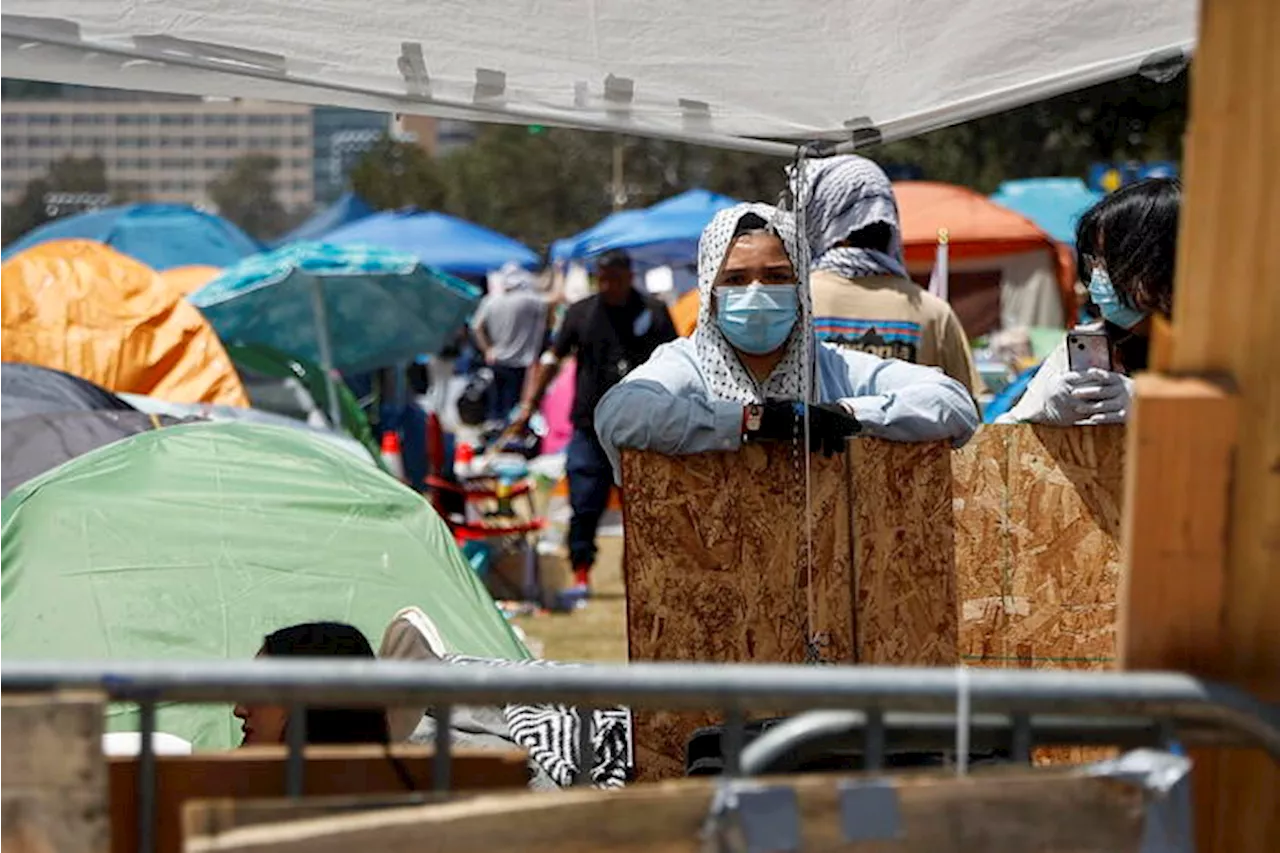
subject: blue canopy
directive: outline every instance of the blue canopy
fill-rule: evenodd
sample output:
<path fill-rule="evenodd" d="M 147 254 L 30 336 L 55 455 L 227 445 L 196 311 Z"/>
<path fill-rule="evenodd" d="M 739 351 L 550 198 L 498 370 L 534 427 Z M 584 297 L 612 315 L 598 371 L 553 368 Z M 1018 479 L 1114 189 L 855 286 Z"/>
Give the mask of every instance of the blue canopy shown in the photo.
<path fill-rule="evenodd" d="M 411 210 L 383 211 L 337 229 L 326 235 L 325 242 L 332 244 L 364 244 L 383 247 L 415 255 L 423 264 L 456 275 L 481 276 L 510 262 L 526 267 L 537 265 L 540 259 L 536 254 L 519 242 L 479 225 L 436 212 Z"/>
<path fill-rule="evenodd" d="M 717 212 L 738 203 L 735 199 L 700 189 L 693 189 L 667 199 L 641 211 L 624 211 L 613 214 L 592 228 L 557 243 L 553 248 L 553 259 L 564 260 L 589 257 L 613 250 L 627 250 L 641 265 L 652 266 L 680 263 L 691 263 L 696 256 L 697 244 L 703 230 Z"/>
<path fill-rule="evenodd" d="M 414 255 L 372 246 L 336 246 L 322 243 L 299 242 L 247 260 L 230 268 L 189 297 L 224 340 L 267 345 L 320 363 L 323 367 L 355 372 L 410 360 L 418 353 L 436 353 L 464 323 L 481 296 L 470 284 L 423 266 Z"/>
<path fill-rule="evenodd" d="M 996 193 L 990 196 L 991 200 L 1030 219 L 1056 241 L 1070 245 L 1075 244 L 1075 228 L 1082 213 L 1102 199 L 1104 195 L 1088 188 L 1082 179 L 1074 178 L 1036 178 L 1002 182 Z"/>
<path fill-rule="evenodd" d="M 374 213 L 374 209 L 358 196 L 351 192 L 346 192 L 330 206 L 314 214 L 292 231 L 273 243 L 277 247 L 286 245 L 292 242 L 305 240 L 312 241 L 324 239 L 329 233 L 340 227 L 362 219 Z"/>
<path fill-rule="evenodd" d="M 636 226 L 645 214 L 646 210 L 624 210 L 611 213 L 595 225 L 571 237 L 554 241 L 551 246 L 550 253 L 552 261 L 564 261 L 584 257 L 586 247 L 592 243 L 607 239 L 612 235 L 625 234 L 630 227 Z"/>
<path fill-rule="evenodd" d="M 229 266 L 262 250 L 262 246 L 230 221 L 187 205 L 173 204 L 146 203 L 115 206 L 57 219 L 31 231 L 5 248 L 3 254 L 5 258 L 46 241 L 61 239 L 90 239 L 103 243 L 160 271 L 185 265 Z"/>

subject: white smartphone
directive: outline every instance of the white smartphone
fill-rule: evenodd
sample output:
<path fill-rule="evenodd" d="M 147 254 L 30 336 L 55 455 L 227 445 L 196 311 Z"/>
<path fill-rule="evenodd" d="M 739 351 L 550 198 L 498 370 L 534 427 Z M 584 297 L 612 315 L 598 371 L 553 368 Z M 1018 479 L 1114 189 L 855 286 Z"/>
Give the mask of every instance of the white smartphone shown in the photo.
<path fill-rule="evenodd" d="M 1067 344 L 1070 370 L 1074 372 L 1082 372 L 1091 368 L 1099 368 L 1109 371 L 1114 370 L 1110 342 L 1105 332 L 1100 330 L 1076 329 L 1067 333 Z"/>

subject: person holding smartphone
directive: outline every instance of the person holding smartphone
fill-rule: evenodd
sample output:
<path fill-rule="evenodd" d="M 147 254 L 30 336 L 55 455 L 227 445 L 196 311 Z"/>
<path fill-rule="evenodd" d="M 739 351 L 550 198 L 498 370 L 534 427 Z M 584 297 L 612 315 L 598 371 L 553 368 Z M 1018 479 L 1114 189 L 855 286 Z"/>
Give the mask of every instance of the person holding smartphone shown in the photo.
<path fill-rule="evenodd" d="M 1073 329 L 1046 359 L 1019 401 L 1009 412 L 997 418 L 997 423 L 1031 422 L 1064 426 L 1126 423 L 1130 407 L 1133 373 L 1146 367 L 1152 315 L 1171 316 L 1180 190 L 1177 180 L 1161 178 L 1140 181 L 1111 194 L 1082 215 L 1077 230 L 1077 273 L 1101 319 L 1098 323 Z"/>

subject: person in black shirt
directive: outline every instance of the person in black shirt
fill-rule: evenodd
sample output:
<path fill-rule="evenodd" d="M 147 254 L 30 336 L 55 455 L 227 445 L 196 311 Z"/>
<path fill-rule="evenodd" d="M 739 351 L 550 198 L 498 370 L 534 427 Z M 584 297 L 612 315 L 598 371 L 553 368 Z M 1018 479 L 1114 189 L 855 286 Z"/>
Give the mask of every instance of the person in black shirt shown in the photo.
<path fill-rule="evenodd" d="M 615 251 L 602 255 L 598 262 L 599 292 L 570 306 L 550 349 L 541 358 L 537 374 L 513 424 L 523 429 L 567 356 L 575 355 L 577 363 L 574 404 L 571 414 L 574 432 L 567 449 L 567 468 L 572 516 L 569 533 L 569 545 L 576 583 L 585 595 L 596 553 L 595 539 L 599 521 L 606 508 L 613 480 L 612 468 L 594 430 L 594 410 L 603 395 L 633 369 L 644 363 L 658 346 L 678 338 L 665 306 L 639 292 L 633 285 L 632 261 L 625 252 Z"/>

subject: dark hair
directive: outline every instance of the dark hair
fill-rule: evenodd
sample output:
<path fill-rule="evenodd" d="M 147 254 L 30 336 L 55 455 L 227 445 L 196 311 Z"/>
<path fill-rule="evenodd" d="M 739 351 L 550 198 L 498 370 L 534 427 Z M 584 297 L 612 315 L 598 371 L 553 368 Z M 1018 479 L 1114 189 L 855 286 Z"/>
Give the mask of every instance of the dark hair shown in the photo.
<path fill-rule="evenodd" d="M 866 249 L 886 253 L 890 251 L 893 235 L 893 231 L 889 223 L 881 221 L 876 221 L 853 231 L 842 241 L 838 245 L 845 247 Z"/>
<path fill-rule="evenodd" d="M 733 237 L 736 237 L 748 233 L 768 230 L 768 224 L 764 218 L 758 214 L 753 212 L 748 212 L 739 218 L 736 224 Z"/>
<path fill-rule="evenodd" d="M 263 654 L 268 657 L 338 657 L 374 659 L 375 655 L 367 638 L 356 628 L 348 624 L 333 622 L 315 622 L 291 626 L 272 633 L 264 639 Z M 313 744 L 371 743 L 389 743 L 389 732 L 385 711 L 378 709 L 307 708 L 306 717 L 306 741 Z"/>
<path fill-rule="evenodd" d="M 1077 274 L 1081 282 L 1087 284 L 1092 272 L 1090 260 L 1100 262 L 1107 272 L 1120 300 L 1134 309 L 1158 312 L 1166 316 L 1171 315 L 1177 232 L 1181 188 L 1177 180 L 1165 178 L 1152 178 L 1129 185 L 1104 198 L 1083 214 L 1078 225 L 1076 234 Z"/>
<path fill-rule="evenodd" d="M 624 268 L 631 271 L 632 265 L 632 261 L 630 256 L 626 251 L 619 249 L 615 249 L 604 252 L 600 255 L 597 261 L 597 268 L 601 270 L 608 268 Z"/>

